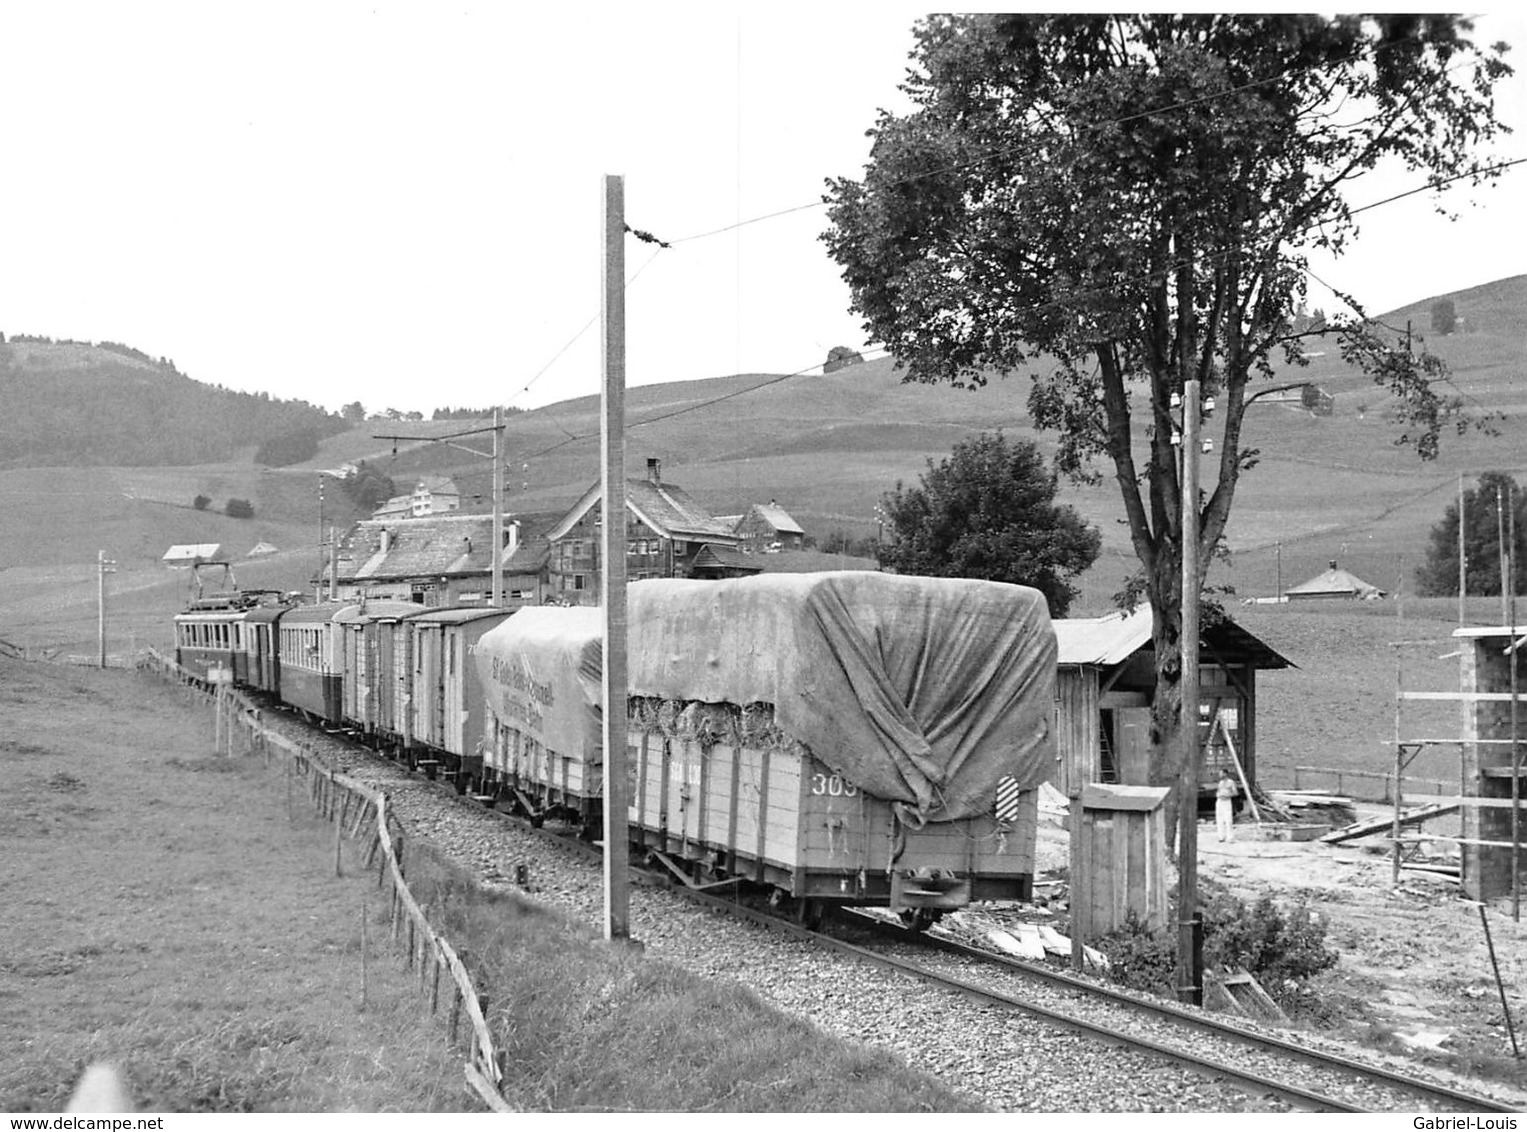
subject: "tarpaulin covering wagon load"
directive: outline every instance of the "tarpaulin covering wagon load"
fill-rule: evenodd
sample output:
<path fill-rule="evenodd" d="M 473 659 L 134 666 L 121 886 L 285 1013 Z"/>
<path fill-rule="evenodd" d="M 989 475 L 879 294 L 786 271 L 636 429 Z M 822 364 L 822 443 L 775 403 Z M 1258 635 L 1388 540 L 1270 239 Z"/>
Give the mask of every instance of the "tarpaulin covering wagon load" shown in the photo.
<path fill-rule="evenodd" d="M 632 821 L 647 831 L 647 845 L 726 868 L 789 876 L 791 893 L 861 901 L 886 892 L 888 875 L 909 872 L 918 835 L 940 843 L 923 870 L 965 875 L 961 890 L 970 899 L 970 878 L 999 856 L 1001 874 L 1026 884 L 1031 870 L 1035 790 L 1051 771 L 1055 640 L 1042 595 L 1032 589 L 995 582 L 844 572 L 711 581 L 653 580 L 630 585 L 627 606 Z M 598 609 L 529 608 L 483 636 L 475 655 L 491 714 L 487 764 L 521 798 L 552 810 L 599 796 L 600 618 Z M 893 883 L 893 895 L 915 905 L 917 893 Z"/>

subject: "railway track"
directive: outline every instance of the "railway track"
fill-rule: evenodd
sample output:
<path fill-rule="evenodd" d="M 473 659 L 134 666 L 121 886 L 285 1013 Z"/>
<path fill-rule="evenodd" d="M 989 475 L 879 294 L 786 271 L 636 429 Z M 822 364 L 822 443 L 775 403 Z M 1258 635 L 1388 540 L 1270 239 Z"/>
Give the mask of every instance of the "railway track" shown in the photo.
<path fill-rule="evenodd" d="M 670 872 L 638 870 L 643 884 L 666 886 L 695 904 L 809 943 L 812 947 L 942 989 L 996 1011 L 1027 1016 L 1051 1026 L 1222 1082 L 1283 1108 L 1340 1112 L 1407 1111 L 1448 1112 L 1514 1112 L 1509 1104 L 1339 1055 L 1324 1053 L 1294 1041 L 1224 1021 L 1214 1016 L 1119 990 L 1059 971 L 964 945 L 932 934 L 915 935 L 885 922 L 851 914 L 836 916 L 821 930 L 809 929 L 776 911 L 678 885 Z M 458 796 L 450 783 L 434 782 L 432 791 L 446 809 L 462 809 L 519 826 L 524 834 L 553 841 L 591 860 L 599 858 L 599 848 L 553 829 L 531 829 L 529 823 Z M 347 740 L 352 755 L 399 768 L 403 765 Z"/>

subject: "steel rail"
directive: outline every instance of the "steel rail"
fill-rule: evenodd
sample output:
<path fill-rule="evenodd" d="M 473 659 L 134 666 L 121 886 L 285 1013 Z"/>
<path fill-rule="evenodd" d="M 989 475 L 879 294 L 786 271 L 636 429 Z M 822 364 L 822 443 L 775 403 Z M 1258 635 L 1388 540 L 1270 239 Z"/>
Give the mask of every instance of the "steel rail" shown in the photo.
<path fill-rule="evenodd" d="M 1146 1014 L 1162 1017 L 1266 1051 L 1290 1056 L 1322 1068 L 1347 1072 L 1387 1086 L 1419 1094 L 1430 1100 L 1467 1106 L 1473 1111 L 1515 1112 L 1519 1109 L 1493 1099 L 1423 1082 L 1413 1077 L 1338 1054 L 1315 1050 L 1283 1038 L 1255 1031 L 1213 1015 L 1186 1009 L 1174 1003 L 1153 1000 L 1126 990 L 1101 984 L 1075 975 L 936 936 L 916 937 L 899 927 L 868 917 L 858 917 L 884 933 L 974 960 L 997 964 L 1017 971 L 1021 974 L 1071 988 L 1087 995 L 1137 1009 Z"/>
<path fill-rule="evenodd" d="M 1289 1084 L 1045 1007 L 801 926 L 777 914 L 749 907 L 738 900 L 697 890 L 664 871 L 649 870 L 633 863 L 629 870 L 645 884 L 667 888 L 707 907 L 855 958 L 872 965 L 893 970 L 964 995 L 982 1003 L 1029 1015 L 1121 1048 L 1132 1049 L 1208 1076 L 1219 1076 L 1250 1091 L 1272 1095 L 1307 1111 L 1368 1112 L 1340 1099 Z M 853 920 L 904 943 L 928 947 L 980 962 L 1009 968 L 1023 975 L 1066 986 L 1070 989 L 1281 1055 L 1321 1069 L 1349 1073 L 1368 1083 L 1421 1095 L 1430 1102 L 1458 1106 L 1466 1111 L 1515 1112 L 1520 1110 L 1488 1097 L 1451 1090 L 1335 1054 L 1323 1053 L 1167 1003 L 1161 1003 L 1059 971 L 931 935 L 912 933 L 873 917 L 855 916 Z M 437 795 L 516 823 L 559 844 L 595 859 L 603 857 L 599 844 L 529 824 L 511 813 L 471 803 L 450 785 L 371 748 L 349 736 L 333 736 L 350 740 L 353 750 L 404 770 L 435 786 Z"/>

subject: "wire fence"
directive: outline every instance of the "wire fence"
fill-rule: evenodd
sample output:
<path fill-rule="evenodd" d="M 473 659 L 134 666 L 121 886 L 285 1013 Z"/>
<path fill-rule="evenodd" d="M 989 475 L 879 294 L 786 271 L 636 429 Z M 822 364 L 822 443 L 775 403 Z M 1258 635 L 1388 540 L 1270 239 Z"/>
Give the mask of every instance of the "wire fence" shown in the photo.
<path fill-rule="evenodd" d="M 464 1072 L 467 1082 L 494 1112 L 514 1112 L 502 1095 L 503 1055 L 497 1050 L 485 1014 L 484 1003 L 456 949 L 432 925 L 405 880 L 405 835 L 390 807 L 386 794 L 325 766 L 310 744 L 284 736 L 267 725 L 261 709 L 244 694 L 223 683 L 208 693 L 187 669 L 149 648 L 139 655 L 136 667 L 179 685 L 188 695 L 212 702 L 214 710 L 214 746 L 216 755 L 263 758 L 267 768 L 279 762 L 286 785 L 288 811 L 296 791 L 304 791 L 313 810 L 333 826 L 335 875 L 342 874 L 343 844 L 347 840 L 364 848 L 364 869 L 377 868 L 377 887 L 387 889 L 390 907 L 390 938 L 394 946 L 404 948 L 406 967 L 417 974 L 420 993 L 428 999 L 432 1015 L 446 1009 L 451 1043 L 458 1044 L 464 1030 L 468 1048 Z M 363 941 L 362 995 L 365 991 L 365 946 Z M 442 983 L 450 999 L 442 1004 Z"/>

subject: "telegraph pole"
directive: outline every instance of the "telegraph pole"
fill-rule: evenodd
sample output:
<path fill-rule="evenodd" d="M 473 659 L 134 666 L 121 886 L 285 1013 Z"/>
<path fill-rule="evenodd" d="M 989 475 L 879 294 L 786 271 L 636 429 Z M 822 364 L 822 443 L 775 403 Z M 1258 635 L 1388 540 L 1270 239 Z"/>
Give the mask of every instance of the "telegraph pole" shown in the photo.
<path fill-rule="evenodd" d="M 503 510 L 505 449 L 501 407 L 495 404 L 493 417 L 494 423 L 493 452 L 493 553 L 491 558 L 492 580 L 490 601 L 493 608 L 501 608 L 503 604 L 503 538 L 504 516 Z"/>
<path fill-rule="evenodd" d="M 105 558 L 105 550 L 98 550 L 98 667 L 106 668 L 107 649 L 106 644 L 106 574 L 115 572 L 115 562 Z"/>
<path fill-rule="evenodd" d="M 1198 476 L 1200 421 L 1200 381 L 1190 376 L 1184 382 L 1181 439 L 1181 679 L 1180 740 L 1182 744 L 1179 805 L 1178 1000 L 1193 1005 L 1202 1004 L 1201 967 L 1201 924 L 1197 902 L 1197 814 L 1200 779 L 1199 718 L 1199 629 Z"/>
<path fill-rule="evenodd" d="M 603 300 L 602 304 L 603 376 L 601 427 L 602 472 L 601 601 L 604 656 L 602 668 L 603 812 L 605 938 L 612 941 L 629 939 L 627 742 L 626 499 L 624 433 L 625 348 L 624 263 L 624 177 L 608 175 L 603 178 Z"/>

